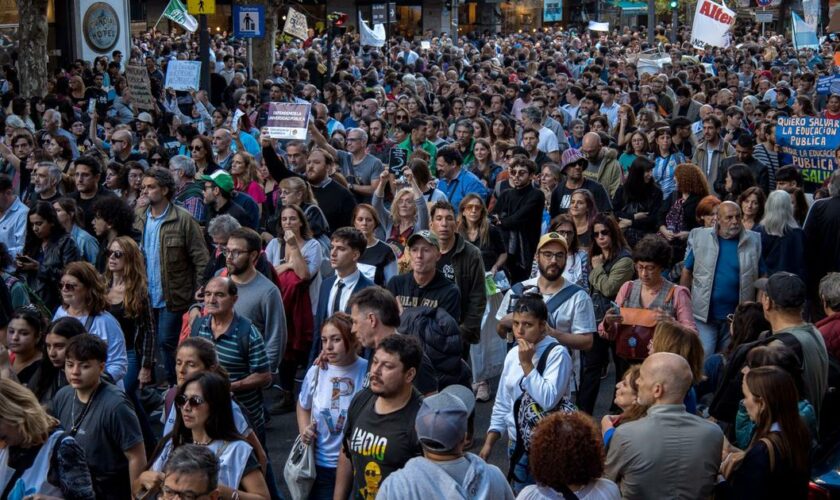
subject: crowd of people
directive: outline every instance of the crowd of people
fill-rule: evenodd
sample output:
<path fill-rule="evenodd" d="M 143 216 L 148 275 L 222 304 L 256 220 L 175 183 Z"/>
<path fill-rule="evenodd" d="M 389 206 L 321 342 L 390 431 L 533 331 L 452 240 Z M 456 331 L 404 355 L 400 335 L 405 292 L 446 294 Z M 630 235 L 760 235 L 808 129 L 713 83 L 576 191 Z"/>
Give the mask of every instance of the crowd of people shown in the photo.
<path fill-rule="evenodd" d="M 12 69 L 2 98 L 5 132 L 0 139 L 0 323 L 6 334 L 0 353 L 0 499 L 267 498 L 356 499 L 501 498 L 509 499 L 806 498 L 815 458 L 835 444 L 840 426 L 840 172 L 815 185 L 777 145 L 777 119 L 785 117 L 840 119 L 840 93 L 818 94 L 815 80 L 834 71 L 836 44 L 797 51 L 784 35 L 763 36 L 739 18 L 733 47 L 695 49 L 684 27 L 669 41 L 660 27 L 654 44 L 629 27 L 605 34 L 548 28 L 535 33 L 428 37 L 429 47 L 396 37 L 381 48 L 360 46 L 356 33 L 279 44 L 271 76 L 251 79 L 242 41 L 218 35 L 211 39 L 209 89 L 178 91 L 163 87 L 167 63 L 198 58 L 192 36 L 152 32 L 134 39 L 131 52 L 76 61 L 50 78 L 47 96 L 22 96 Z M 312 115 L 305 140 L 277 140 L 265 129 L 271 102 L 310 103 Z M 292 414 L 311 468 L 303 470 L 293 452 L 283 475 L 275 473 L 286 459 L 268 453 L 268 422 Z M 134 100 L 124 72 L 129 64 L 145 66 L 151 81 L 152 110 Z M 638 57 L 653 48 L 668 56 L 652 71 Z M 488 428 L 476 426 L 476 407 L 493 406 Z M 500 441 L 508 460 L 501 468 L 489 461 Z M 403 169 L 388 165 L 396 148 L 407 153 Z"/>

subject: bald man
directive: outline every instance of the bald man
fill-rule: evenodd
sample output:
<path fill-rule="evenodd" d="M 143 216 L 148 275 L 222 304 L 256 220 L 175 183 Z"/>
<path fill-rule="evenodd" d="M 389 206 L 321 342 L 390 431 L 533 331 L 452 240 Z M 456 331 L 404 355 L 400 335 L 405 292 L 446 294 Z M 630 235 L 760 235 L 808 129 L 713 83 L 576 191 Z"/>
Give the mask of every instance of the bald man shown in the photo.
<path fill-rule="evenodd" d="M 610 198 L 614 197 L 616 191 L 621 183 L 621 168 L 617 160 L 617 151 L 611 148 L 602 146 L 600 134 L 591 132 L 584 135 L 580 150 L 588 162 L 586 168 L 583 173 L 585 177 L 601 184 L 608 193 Z"/>
<path fill-rule="evenodd" d="M 610 443 L 605 468 L 605 477 L 618 483 L 624 500 L 661 498 L 676 499 L 695 499 L 708 498 L 713 491 L 721 460 L 723 434 L 718 426 L 686 411 L 683 401 L 692 383 L 692 373 L 688 362 L 680 356 L 672 353 L 655 353 L 648 357 L 642 365 L 638 385 L 638 403 L 650 405 L 646 417 L 617 426 Z"/>

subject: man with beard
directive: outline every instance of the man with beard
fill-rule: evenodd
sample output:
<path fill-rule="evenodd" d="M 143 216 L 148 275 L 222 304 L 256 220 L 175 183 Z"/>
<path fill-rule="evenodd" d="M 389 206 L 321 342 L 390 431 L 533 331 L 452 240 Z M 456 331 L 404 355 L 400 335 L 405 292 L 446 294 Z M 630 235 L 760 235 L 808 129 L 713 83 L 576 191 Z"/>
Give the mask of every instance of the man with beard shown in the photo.
<path fill-rule="evenodd" d="M 422 396 L 412 385 L 422 360 L 422 350 L 416 338 L 400 335 L 391 335 L 380 342 L 374 354 L 370 367 L 370 387 L 357 393 L 350 405 L 344 430 L 344 438 L 336 472 L 335 498 L 341 498 L 374 499 L 384 479 L 397 470 L 402 468 L 409 459 L 422 455 L 422 450 L 414 425 L 417 413 L 422 402 Z"/>
<path fill-rule="evenodd" d="M 43 201 L 51 203 L 62 197 L 58 189 L 62 176 L 60 168 L 54 163 L 50 161 L 45 161 L 37 164 L 33 174 L 33 191 L 29 197 L 27 203 L 32 206 L 39 201 Z"/>
<path fill-rule="evenodd" d="M 603 186 L 596 181 L 586 178 L 583 174 L 589 161 L 576 149 L 572 148 L 565 151 L 562 156 L 561 173 L 565 174 L 565 182 L 558 184 L 552 193 L 549 210 L 550 217 L 553 219 L 559 215 L 568 212 L 572 194 L 579 189 L 586 189 L 591 192 L 595 200 L 596 206 L 599 212 L 609 212 L 613 210 L 609 196 Z"/>
<path fill-rule="evenodd" d="M 538 277 L 526 280 L 513 286 L 506 294 L 502 301 L 497 314 L 498 321 L 497 332 L 500 336 L 506 337 L 512 333 L 512 311 L 516 301 L 525 293 L 540 293 L 548 308 L 548 333 L 569 349 L 584 350 L 590 349 L 593 343 L 593 337 L 597 328 L 592 300 L 586 291 L 563 278 L 562 273 L 565 267 L 568 251 L 568 243 L 559 233 L 551 232 L 541 236 L 537 249 Z"/>
<path fill-rule="evenodd" d="M 734 312 L 738 304 L 755 300 L 754 281 L 767 273 L 762 256 L 760 234 L 743 228 L 741 208 L 736 202 L 725 201 L 718 208 L 717 222 L 714 227 L 697 229 L 690 234 L 680 284 L 692 290 L 692 308 L 706 357 L 722 350 L 729 344 L 730 331 L 727 316 Z"/>
<path fill-rule="evenodd" d="M 351 225 L 352 212 L 356 205 L 356 199 L 349 190 L 331 178 L 329 174 L 335 167 L 335 158 L 327 151 L 316 146 L 309 154 L 307 159 L 306 178 L 310 184 L 314 195 L 326 219 L 331 230 Z M 314 129 L 310 121 L 310 130 Z"/>
<path fill-rule="evenodd" d="M 367 118 L 369 133 L 369 140 L 367 148 L 368 153 L 379 159 L 383 164 L 387 164 L 389 160 L 389 155 L 390 149 L 394 146 L 394 142 L 389 139 L 385 136 L 385 132 L 386 126 L 384 120 L 378 117 Z"/>

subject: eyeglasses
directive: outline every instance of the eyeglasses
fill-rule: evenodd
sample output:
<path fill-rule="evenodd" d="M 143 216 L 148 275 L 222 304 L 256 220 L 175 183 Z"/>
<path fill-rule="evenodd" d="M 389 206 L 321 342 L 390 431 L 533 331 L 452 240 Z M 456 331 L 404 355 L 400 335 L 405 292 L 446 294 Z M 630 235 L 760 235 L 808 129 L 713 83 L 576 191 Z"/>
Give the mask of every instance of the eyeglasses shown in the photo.
<path fill-rule="evenodd" d="M 176 497 L 180 500 L 196 500 L 201 497 L 206 496 L 209 492 L 198 493 L 177 491 L 167 487 L 163 486 L 161 490 L 161 498 L 164 500 L 174 500 Z"/>
<path fill-rule="evenodd" d="M 66 282 L 60 282 L 59 284 L 59 288 L 60 290 L 75 291 L 78 287 L 79 285 L 74 283 Z"/>
<path fill-rule="evenodd" d="M 123 251 L 116 250 L 118 251 L 107 250 L 106 253 L 106 257 L 108 258 L 113 257 L 117 259 L 122 259 L 125 255 Z"/>
<path fill-rule="evenodd" d="M 174 401 L 178 407 L 183 407 L 188 404 L 192 407 L 196 407 L 201 405 L 205 403 L 205 399 L 200 396 L 192 396 L 188 397 L 184 394 L 179 394 L 181 395 L 177 395 Z"/>
<path fill-rule="evenodd" d="M 229 257 L 233 259 L 237 259 L 242 255 L 244 255 L 248 253 L 247 251 L 239 250 L 231 250 L 225 247 L 224 246 L 221 250 L 221 252 L 227 257 Z"/>
<path fill-rule="evenodd" d="M 525 176 L 529 175 L 529 174 L 528 170 L 520 169 L 515 169 L 517 170 L 512 170 L 510 171 L 510 175 L 519 177 L 520 176 Z"/>
<path fill-rule="evenodd" d="M 598 237 L 603 237 L 610 236 L 611 234 L 609 230 L 605 229 L 600 231 L 594 231 L 593 229 L 593 236 L 597 238 Z"/>
<path fill-rule="evenodd" d="M 566 252 L 556 252 L 542 251 L 538 253 L 542 259 L 549 260 L 549 261 L 554 260 L 560 261 L 566 258 Z"/>
<path fill-rule="evenodd" d="M 190 149 L 192 151 L 198 151 L 203 150 L 203 146 L 191 146 Z"/>

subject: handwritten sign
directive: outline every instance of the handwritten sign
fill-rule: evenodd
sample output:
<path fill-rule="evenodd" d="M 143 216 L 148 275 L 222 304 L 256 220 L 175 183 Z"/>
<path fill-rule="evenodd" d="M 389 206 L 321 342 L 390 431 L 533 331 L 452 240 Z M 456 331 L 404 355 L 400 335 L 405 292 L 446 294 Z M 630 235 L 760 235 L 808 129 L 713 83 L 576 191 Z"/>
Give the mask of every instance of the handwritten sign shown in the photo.
<path fill-rule="evenodd" d="M 408 151 L 404 149 L 395 146 L 390 149 L 389 154 L 388 166 L 390 173 L 397 177 L 403 176 L 402 175 L 403 170 L 407 163 Z"/>
<path fill-rule="evenodd" d="M 272 102 L 270 105 L 266 124 L 266 128 L 270 137 L 274 139 L 285 139 L 304 140 L 307 135 L 307 131 L 310 115 L 311 103 L 302 104 L 298 103 L 280 103 Z"/>
<path fill-rule="evenodd" d="M 155 106 L 153 97 L 151 93 L 150 82 L 147 70 L 142 66 L 134 66 L 130 65 L 126 67 L 126 75 L 127 83 L 133 97 L 133 101 L 137 108 L 148 110 L 154 110 Z"/>
<path fill-rule="evenodd" d="M 840 120 L 811 117 L 802 118 L 779 118 L 776 128 L 776 141 L 783 155 L 782 164 L 792 164 L 800 171 L 807 191 L 811 192 L 818 186 L 823 184 L 835 169 L 834 152 L 840 145 Z"/>
<path fill-rule="evenodd" d="M 285 25 L 284 26 L 283 32 L 291 35 L 302 40 L 306 40 L 308 36 L 308 29 L 306 17 L 304 14 L 297 11 L 292 8 L 289 8 Z"/>
<path fill-rule="evenodd" d="M 197 90 L 199 87 L 201 68 L 201 61 L 170 61 L 167 66 L 165 88 L 183 91 L 193 90 Z"/>

